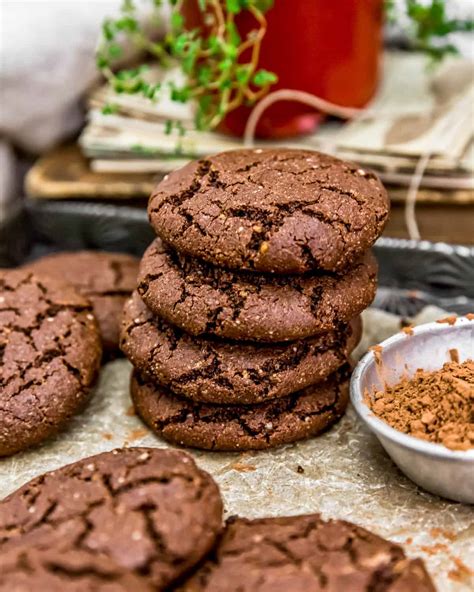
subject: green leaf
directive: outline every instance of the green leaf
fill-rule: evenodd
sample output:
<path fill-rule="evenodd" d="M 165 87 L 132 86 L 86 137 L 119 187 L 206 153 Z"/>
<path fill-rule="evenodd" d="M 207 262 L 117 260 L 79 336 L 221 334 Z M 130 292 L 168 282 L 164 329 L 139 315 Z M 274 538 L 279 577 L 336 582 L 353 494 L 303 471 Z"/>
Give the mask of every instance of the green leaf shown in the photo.
<path fill-rule="evenodd" d="M 171 99 L 176 102 L 179 102 L 184 103 L 188 101 L 190 96 L 190 87 L 186 86 L 179 88 L 173 85 L 171 87 Z"/>
<path fill-rule="evenodd" d="M 178 57 L 182 55 L 187 45 L 189 40 L 188 33 L 183 32 L 176 37 L 172 42 L 171 48 L 174 54 Z"/>
<path fill-rule="evenodd" d="M 96 64 L 99 69 L 102 69 L 108 66 L 109 64 L 108 59 L 104 56 L 101 54 L 97 54 L 96 59 Z"/>
<path fill-rule="evenodd" d="M 115 27 L 117 31 L 121 31 L 134 32 L 138 30 L 138 21 L 134 18 L 129 16 L 125 16 L 115 22 Z"/>
<path fill-rule="evenodd" d="M 229 22 L 226 26 L 227 31 L 229 36 L 229 41 L 233 46 L 237 48 L 240 46 L 241 42 L 241 38 L 236 27 L 234 22 Z"/>
<path fill-rule="evenodd" d="M 130 80 L 137 77 L 140 73 L 140 69 L 139 68 L 136 68 L 132 69 L 122 69 L 118 71 L 117 71 L 115 75 L 118 80 L 125 81 Z"/>
<path fill-rule="evenodd" d="M 265 12 L 272 8 L 274 4 L 274 0 L 255 0 L 255 7 L 259 10 L 263 12 Z"/>
<path fill-rule="evenodd" d="M 214 35 L 210 35 L 208 39 L 208 46 L 210 50 L 212 55 L 214 55 L 218 54 L 221 50 L 221 41 Z"/>
<path fill-rule="evenodd" d="M 207 94 L 208 95 L 203 95 L 199 98 L 198 103 L 199 107 L 205 111 L 207 111 L 209 108 L 211 104 L 212 98 L 211 96 Z"/>
<path fill-rule="evenodd" d="M 241 4 L 239 0 L 226 0 L 226 7 L 228 11 L 229 12 L 233 14 L 238 14 L 241 10 Z"/>
<path fill-rule="evenodd" d="M 252 71 L 252 64 L 246 64 L 242 65 L 237 65 L 235 72 L 235 76 L 238 83 L 242 85 L 246 85 L 249 82 Z"/>
<path fill-rule="evenodd" d="M 135 6 L 133 0 L 123 0 L 123 2 L 121 8 L 122 12 L 127 13 L 131 13 L 135 11 Z"/>
<path fill-rule="evenodd" d="M 115 35 L 115 31 L 113 23 L 110 19 L 106 19 L 108 20 L 105 20 L 102 26 L 102 30 L 104 38 L 108 41 L 112 41 L 114 39 Z"/>
<path fill-rule="evenodd" d="M 198 0 L 198 4 L 201 11 L 204 12 L 206 10 L 206 6 L 207 0 Z"/>
<path fill-rule="evenodd" d="M 227 79 L 222 80 L 219 85 L 219 89 L 224 90 L 232 87 L 232 82 L 229 78 L 225 78 Z"/>
<path fill-rule="evenodd" d="M 223 72 L 232 68 L 233 64 L 233 60 L 229 58 L 225 58 L 218 63 L 218 69 Z"/>
<path fill-rule="evenodd" d="M 108 53 L 111 58 L 116 59 L 122 56 L 123 52 L 123 50 L 121 46 L 117 44 L 110 44 L 108 47 Z"/>
<path fill-rule="evenodd" d="M 181 30 L 183 27 L 184 23 L 184 19 L 182 15 L 178 12 L 174 11 L 171 15 L 171 27 L 176 30 Z"/>
<path fill-rule="evenodd" d="M 260 69 L 254 74 L 252 82 L 257 86 L 262 87 L 277 82 L 278 78 L 273 72 L 268 71 L 264 69 Z"/>
<path fill-rule="evenodd" d="M 211 68 L 208 66 L 202 66 L 198 68 L 197 73 L 197 77 L 198 81 L 201 86 L 207 86 L 211 80 Z"/>
<path fill-rule="evenodd" d="M 145 146 L 141 144 L 135 144 L 130 147 L 130 148 L 132 152 L 142 155 L 148 156 L 152 156 L 156 155 L 158 151 L 156 149 Z"/>
<path fill-rule="evenodd" d="M 237 58 L 237 54 L 238 52 L 237 47 L 231 44 L 224 44 L 222 47 L 223 52 L 226 57 L 233 61 Z"/>
<path fill-rule="evenodd" d="M 149 85 L 144 81 L 140 79 L 135 77 L 131 77 L 131 78 L 115 76 L 113 83 L 114 90 L 118 93 L 122 93 L 133 94 L 139 92 L 146 93 L 148 89 Z"/>
<path fill-rule="evenodd" d="M 102 109 L 102 114 L 107 115 L 117 113 L 118 109 L 119 109 L 117 105 L 108 103 L 104 105 Z"/>
<path fill-rule="evenodd" d="M 161 85 L 162 84 L 158 83 L 154 85 L 149 85 L 149 89 L 148 87 L 146 94 L 146 97 L 152 100 L 155 99 L 156 95 L 159 91 L 161 89 Z"/>
<path fill-rule="evenodd" d="M 172 131 L 173 127 L 173 123 L 171 120 L 167 120 L 165 123 L 165 130 L 164 130 L 166 135 L 170 135 Z"/>

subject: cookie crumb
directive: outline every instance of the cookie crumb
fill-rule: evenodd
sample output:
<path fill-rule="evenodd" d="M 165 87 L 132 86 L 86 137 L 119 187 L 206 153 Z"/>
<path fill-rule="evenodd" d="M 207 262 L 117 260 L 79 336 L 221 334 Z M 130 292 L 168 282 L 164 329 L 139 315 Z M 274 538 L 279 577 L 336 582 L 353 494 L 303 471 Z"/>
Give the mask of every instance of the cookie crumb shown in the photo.
<path fill-rule="evenodd" d="M 375 361 L 378 366 L 382 366 L 383 365 L 383 361 L 382 357 L 383 347 L 380 345 L 377 345 L 369 347 L 369 351 L 372 351 L 374 355 Z"/>
<path fill-rule="evenodd" d="M 262 242 L 259 248 L 259 252 L 262 254 L 264 254 L 268 252 L 269 250 L 269 246 L 268 242 Z"/>
<path fill-rule="evenodd" d="M 304 468 L 300 465 L 298 465 L 296 470 L 298 474 L 303 474 L 305 473 Z"/>
<path fill-rule="evenodd" d="M 102 436 L 105 440 L 112 440 L 113 436 L 111 433 L 107 432 L 105 433 L 103 433 Z"/>
<path fill-rule="evenodd" d="M 257 468 L 256 466 L 247 464 L 245 463 L 237 462 L 231 465 L 232 469 L 237 471 L 240 472 L 252 472 L 256 470 Z"/>
<path fill-rule="evenodd" d="M 425 553 L 430 556 L 434 556 L 438 554 L 439 553 L 445 553 L 449 551 L 449 547 L 446 544 L 442 543 L 437 543 L 433 545 L 430 545 L 420 546 L 420 549 Z"/>
<path fill-rule="evenodd" d="M 459 353 L 456 347 L 449 350 L 449 352 L 450 360 L 453 362 L 459 363 Z"/>
<path fill-rule="evenodd" d="M 441 319 L 437 320 L 436 322 L 440 324 L 448 324 L 452 326 L 456 323 L 457 317 L 456 315 L 454 315 Z"/>

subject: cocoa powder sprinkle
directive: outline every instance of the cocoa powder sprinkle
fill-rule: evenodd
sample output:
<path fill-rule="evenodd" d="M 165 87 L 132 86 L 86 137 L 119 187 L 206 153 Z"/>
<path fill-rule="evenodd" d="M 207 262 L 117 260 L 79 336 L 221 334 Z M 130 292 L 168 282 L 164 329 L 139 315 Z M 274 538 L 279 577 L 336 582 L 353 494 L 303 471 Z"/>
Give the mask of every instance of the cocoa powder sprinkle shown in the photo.
<path fill-rule="evenodd" d="M 441 444 L 453 450 L 466 450 L 474 447 L 474 360 L 470 359 L 460 363 L 456 360 L 446 363 L 440 370 L 428 372 L 420 369 L 410 378 L 403 378 L 398 384 L 386 387 L 384 391 L 378 391 L 372 394 L 365 392 L 365 401 L 374 413 L 392 427 L 402 432 L 427 441 Z"/>

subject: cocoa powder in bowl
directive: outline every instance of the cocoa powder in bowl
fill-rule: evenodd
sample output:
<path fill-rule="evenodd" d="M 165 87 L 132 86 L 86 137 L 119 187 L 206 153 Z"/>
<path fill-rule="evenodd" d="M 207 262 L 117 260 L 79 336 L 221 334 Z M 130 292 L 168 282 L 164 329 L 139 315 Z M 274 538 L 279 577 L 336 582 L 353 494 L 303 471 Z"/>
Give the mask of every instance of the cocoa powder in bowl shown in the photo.
<path fill-rule="evenodd" d="M 474 447 L 474 360 L 469 359 L 461 363 L 455 359 L 438 370 L 428 372 L 420 369 L 411 377 L 402 378 L 399 383 L 392 386 L 386 386 L 385 390 L 372 393 L 365 392 L 365 401 L 376 416 L 385 421 L 392 427 L 402 432 L 427 441 L 440 444 L 454 450 L 467 450 Z"/>

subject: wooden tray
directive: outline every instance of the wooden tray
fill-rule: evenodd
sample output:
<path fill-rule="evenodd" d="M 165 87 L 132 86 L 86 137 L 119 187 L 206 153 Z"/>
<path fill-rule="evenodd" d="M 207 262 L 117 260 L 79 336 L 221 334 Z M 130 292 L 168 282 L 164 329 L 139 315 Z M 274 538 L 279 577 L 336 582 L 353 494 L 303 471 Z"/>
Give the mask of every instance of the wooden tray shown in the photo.
<path fill-rule="evenodd" d="M 125 174 L 95 173 L 90 170 L 87 161 L 82 155 L 77 145 L 68 145 L 60 148 L 39 159 L 27 174 L 25 186 L 27 195 L 32 199 L 47 199 L 64 200 L 68 199 L 107 200 L 121 201 L 148 198 L 153 187 L 162 176 L 150 174 Z M 474 217 L 474 190 L 446 191 L 422 189 L 418 193 L 416 213 L 421 235 L 425 240 L 462 244 L 474 244 L 474 234 L 472 228 Z M 404 220 L 404 205 L 407 188 L 388 186 L 392 204 L 392 214 L 384 236 L 408 238 Z"/>

